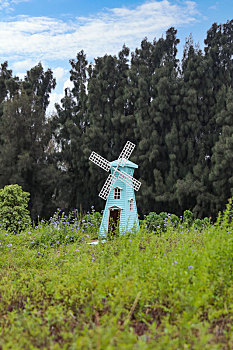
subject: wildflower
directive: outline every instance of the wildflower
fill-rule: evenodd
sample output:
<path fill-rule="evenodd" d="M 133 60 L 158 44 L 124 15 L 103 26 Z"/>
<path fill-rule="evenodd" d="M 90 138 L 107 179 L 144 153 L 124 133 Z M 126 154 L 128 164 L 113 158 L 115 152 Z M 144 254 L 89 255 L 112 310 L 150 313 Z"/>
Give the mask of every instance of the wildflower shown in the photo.
<path fill-rule="evenodd" d="M 189 267 L 188 265 L 188 269 L 192 269 L 194 267 L 190 265 Z"/>
<path fill-rule="evenodd" d="M 175 260 L 174 263 L 175 264 L 179 263 Z"/>
<path fill-rule="evenodd" d="M 129 239 L 129 243 L 133 242 L 131 240 L 131 239 Z"/>

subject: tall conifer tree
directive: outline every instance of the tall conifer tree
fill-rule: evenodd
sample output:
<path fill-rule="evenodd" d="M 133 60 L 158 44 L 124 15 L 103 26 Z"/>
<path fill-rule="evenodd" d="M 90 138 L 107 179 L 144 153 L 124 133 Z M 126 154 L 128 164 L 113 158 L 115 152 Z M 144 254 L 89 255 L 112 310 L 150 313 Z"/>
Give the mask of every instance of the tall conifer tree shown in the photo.
<path fill-rule="evenodd" d="M 213 148 L 213 154 L 211 159 L 212 165 L 210 176 L 209 175 L 210 180 L 213 184 L 215 199 L 215 211 L 213 211 L 216 216 L 217 211 L 222 209 L 229 198 L 233 196 L 233 88 L 223 88 L 226 93 L 226 101 L 225 108 L 220 111 L 218 115 L 216 120 L 217 124 L 221 127 L 221 132 L 218 140 L 215 144 Z"/>
<path fill-rule="evenodd" d="M 61 105 L 56 104 L 57 114 L 54 120 L 54 133 L 56 141 L 58 145 L 57 159 L 61 174 L 59 181 L 59 190 L 57 193 L 56 199 L 62 209 L 70 210 L 70 209 L 87 207 L 88 200 L 86 184 L 85 180 L 88 167 L 88 158 L 84 157 L 85 141 L 85 132 L 89 124 L 87 112 L 87 95 L 86 91 L 87 75 L 87 67 L 88 63 L 84 52 L 80 51 L 75 59 L 70 60 L 71 67 L 70 74 L 70 79 L 74 85 L 72 89 L 66 89 L 64 98 L 61 101 Z"/>
<path fill-rule="evenodd" d="M 44 72 L 42 66 L 35 66 L 32 70 L 27 72 L 27 77 L 33 76 L 29 85 L 27 78 L 20 83 L 18 91 L 12 98 L 10 94 L 4 104 L 3 114 L 1 119 L 0 132 L 2 139 L 2 146 L 0 150 L 0 181 L 3 186 L 7 184 L 16 183 L 24 187 L 22 188 L 31 194 L 30 208 L 33 219 L 40 215 L 46 216 L 50 204 L 51 204 L 56 174 L 53 167 L 50 162 L 47 150 L 51 138 L 50 127 L 50 123 L 46 120 L 45 113 L 46 107 L 49 102 L 49 93 L 55 84 L 51 71 Z"/>

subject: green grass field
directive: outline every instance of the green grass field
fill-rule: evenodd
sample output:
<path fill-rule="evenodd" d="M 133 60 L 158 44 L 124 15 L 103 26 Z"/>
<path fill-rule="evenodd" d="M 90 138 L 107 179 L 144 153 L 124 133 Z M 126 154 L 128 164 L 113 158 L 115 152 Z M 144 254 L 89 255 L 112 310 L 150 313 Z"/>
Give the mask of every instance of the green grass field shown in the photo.
<path fill-rule="evenodd" d="M 229 220 L 229 209 L 222 217 L 214 224 L 200 230 L 179 225 L 175 230 L 171 225 L 166 233 L 158 234 L 148 233 L 144 227 L 139 234 L 127 233 L 121 237 L 95 245 L 86 244 L 97 235 L 95 230 L 83 229 L 82 223 L 77 221 L 70 224 L 61 218 L 55 217 L 48 223 L 40 223 L 38 227 L 31 228 L 15 236 L 2 231 L 0 237 L 0 349 L 98 349 L 168 349 L 233 349 L 233 225 Z"/>

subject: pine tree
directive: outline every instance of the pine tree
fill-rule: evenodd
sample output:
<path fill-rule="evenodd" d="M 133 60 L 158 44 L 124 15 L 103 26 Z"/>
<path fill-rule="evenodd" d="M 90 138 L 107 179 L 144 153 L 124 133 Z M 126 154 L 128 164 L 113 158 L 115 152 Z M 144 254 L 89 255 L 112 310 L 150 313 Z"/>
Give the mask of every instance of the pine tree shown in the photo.
<path fill-rule="evenodd" d="M 1 65 L 0 72 L 0 119 L 3 113 L 3 106 L 4 102 L 7 98 L 12 97 L 18 89 L 19 85 L 19 78 L 17 77 L 12 78 L 12 70 L 8 70 L 8 62 L 6 61 Z"/>
<path fill-rule="evenodd" d="M 168 188 L 165 179 L 169 172 L 175 172 L 174 163 L 170 168 L 169 149 L 169 137 L 166 142 L 166 135 L 171 132 L 174 116 L 174 109 L 177 102 L 176 73 L 177 60 L 176 55 L 177 51 L 176 47 L 179 41 L 176 37 L 176 32 L 173 27 L 167 31 L 165 39 L 154 40 L 152 44 L 145 39 L 141 42 L 141 49 L 136 49 L 132 57 L 129 89 L 134 101 L 134 114 L 137 125 L 135 129 L 136 140 L 139 145 L 138 154 L 138 162 L 140 165 L 139 173 L 143 184 L 143 193 L 138 194 L 139 211 L 147 212 L 151 210 L 160 211 L 164 210 L 165 206 L 169 211 L 169 201 L 172 202 L 172 188 Z"/>
<path fill-rule="evenodd" d="M 192 38 L 190 37 L 186 43 L 183 54 L 180 87 L 180 103 L 176 109 L 178 120 L 178 143 L 179 145 L 177 154 L 178 176 L 176 186 L 176 195 L 182 212 L 187 209 L 193 211 L 197 203 L 198 194 L 202 195 L 202 193 L 206 191 L 206 187 L 202 185 L 201 179 L 203 175 L 203 170 L 205 167 L 207 152 L 205 144 L 207 139 L 205 137 L 206 133 L 205 129 L 208 122 L 209 110 L 209 101 L 208 92 L 211 87 L 210 81 L 206 75 L 206 62 L 201 51 L 193 46 Z"/>
<path fill-rule="evenodd" d="M 71 90 L 66 88 L 64 97 L 61 101 L 61 105 L 56 104 L 57 114 L 53 122 L 54 133 L 56 141 L 58 145 L 58 151 L 56 155 L 61 174 L 59 179 L 58 190 L 56 197 L 58 205 L 64 209 L 69 210 L 76 208 L 86 208 L 88 205 L 88 200 L 86 184 L 85 180 L 88 166 L 88 158 L 84 158 L 85 140 L 85 132 L 89 125 L 87 110 L 87 95 L 86 91 L 87 75 L 87 63 L 86 56 L 82 50 L 77 55 L 76 59 L 70 60 L 71 67 L 70 74 L 70 79 L 75 86 Z"/>
<path fill-rule="evenodd" d="M 28 95 L 28 96 L 32 96 L 36 98 L 37 103 L 39 103 L 45 113 L 45 111 L 49 104 L 49 98 L 51 91 L 55 88 L 56 84 L 56 81 L 54 77 L 53 79 L 53 72 L 49 68 L 45 73 L 41 63 L 38 63 L 37 65 L 28 71 L 22 83 L 22 86 L 24 90 Z"/>

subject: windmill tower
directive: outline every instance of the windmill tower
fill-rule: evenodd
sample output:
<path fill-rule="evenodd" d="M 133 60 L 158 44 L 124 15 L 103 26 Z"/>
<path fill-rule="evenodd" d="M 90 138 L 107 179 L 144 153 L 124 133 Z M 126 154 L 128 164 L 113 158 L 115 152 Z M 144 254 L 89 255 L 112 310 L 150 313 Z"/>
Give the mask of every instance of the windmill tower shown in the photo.
<path fill-rule="evenodd" d="M 89 158 L 92 162 L 99 166 L 106 171 L 110 173 L 99 194 L 102 199 L 106 200 L 105 210 L 104 211 L 99 233 L 99 236 L 106 237 L 108 230 L 115 231 L 117 224 L 119 224 L 119 231 L 121 232 L 135 227 L 139 229 L 139 223 L 134 191 L 134 190 L 138 191 L 141 185 L 141 183 L 133 177 L 134 169 L 139 167 L 138 165 L 128 160 L 136 145 L 129 141 L 127 141 L 118 159 L 112 162 L 110 162 L 93 151 Z"/>

